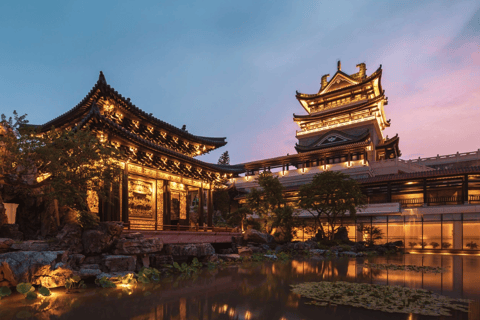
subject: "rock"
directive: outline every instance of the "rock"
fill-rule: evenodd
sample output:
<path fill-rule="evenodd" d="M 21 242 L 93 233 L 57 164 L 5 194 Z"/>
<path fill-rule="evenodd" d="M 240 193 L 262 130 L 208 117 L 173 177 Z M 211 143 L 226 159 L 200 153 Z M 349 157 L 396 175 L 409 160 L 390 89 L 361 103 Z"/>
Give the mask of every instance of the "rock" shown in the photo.
<path fill-rule="evenodd" d="M 327 250 L 317 249 L 312 249 L 310 250 L 309 250 L 312 255 L 324 255 L 326 251 Z"/>
<path fill-rule="evenodd" d="M 109 222 L 102 222 L 97 226 L 92 229 L 86 230 L 83 232 L 82 239 L 82 243 L 84 248 L 84 252 L 88 254 L 93 253 L 100 253 L 108 251 L 112 246 L 115 241 L 119 238 L 123 230 L 123 222 L 111 221 Z"/>
<path fill-rule="evenodd" d="M 280 245 L 277 245 L 275 248 L 275 253 L 277 254 L 285 250 L 284 246 Z"/>
<path fill-rule="evenodd" d="M 45 251 L 41 252 L 29 251 L 21 251 L 17 252 L 11 252 L 0 254 L 0 286 L 15 286 L 21 282 L 28 282 L 34 284 L 42 284 L 42 281 L 52 287 L 57 286 L 61 286 L 67 275 L 71 274 L 71 270 L 62 267 L 55 270 L 54 267 L 59 262 L 65 262 L 66 256 L 64 251 Z M 41 280 L 44 278 L 52 278 L 48 279 Z"/>
<path fill-rule="evenodd" d="M 270 244 L 275 243 L 275 237 L 269 234 L 267 234 L 267 243 Z"/>
<path fill-rule="evenodd" d="M 65 286 L 66 280 L 74 275 L 72 270 L 64 265 L 63 263 L 59 263 L 59 266 L 52 272 L 47 276 L 40 277 L 35 281 L 31 283 L 34 284 L 41 285 L 48 288 L 52 288 L 61 287 Z"/>
<path fill-rule="evenodd" d="M 24 239 L 24 234 L 20 231 L 19 230 L 19 225 L 17 224 L 6 224 L 0 227 L 0 237 L 14 239 L 12 240 L 20 241 Z"/>
<path fill-rule="evenodd" d="M 210 243 L 203 243 L 201 244 L 188 244 L 184 245 L 180 244 L 169 244 L 165 246 L 165 251 L 167 255 L 178 256 L 186 256 L 201 257 L 210 255 L 215 254 L 215 250 Z"/>
<path fill-rule="evenodd" d="M 251 253 L 256 253 L 260 254 L 265 252 L 261 247 L 253 246 L 249 245 L 248 248 L 253 252 Z"/>
<path fill-rule="evenodd" d="M 103 273 L 103 272 L 97 275 L 96 274 L 96 279 L 100 279 L 104 277 L 115 283 L 119 283 L 120 282 L 119 277 L 122 277 L 128 274 L 133 274 L 132 272 L 124 271 L 120 272 L 115 272 Z"/>
<path fill-rule="evenodd" d="M 382 246 L 377 246 L 379 247 L 375 248 L 375 250 L 378 254 L 383 255 L 387 252 L 388 249 Z"/>
<path fill-rule="evenodd" d="M 102 256 L 88 256 L 90 257 L 86 257 L 84 261 L 84 264 L 96 264 L 101 265 L 103 261 L 103 260 Z"/>
<path fill-rule="evenodd" d="M 84 261 L 85 260 L 85 256 L 81 254 L 72 254 L 68 256 L 68 261 L 70 266 L 74 268 L 78 268 Z"/>
<path fill-rule="evenodd" d="M 172 255 L 167 255 L 153 254 L 149 256 L 150 260 L 150 266 L 154 268 L 163 268 L 163 265 L 173 265 L 174 260 L 173 259 Z"/>
<path fill-rule="evenodd" d="M 223 254 L 233 254 L 235 253 L 233 249 L 231 248 L 227 248 L 229 249 L 220 249 L 220 253 Z"/>
<path fill-rule="evenodd" d="M 214 263 L 218 261 L 218 255 L 216 254 L 212 254 L 214 255 L 210 255 L 205 257 L 201 260 L 201 262 L 206 263 L 212 262 Z"/>
<path fill-rule="evenodd" d="M 159 238 L 147 238 L 149 239 L 141 238 L 132 238 L 134 239 L 121 238 L 117 242 L 113 251 L 114 254 L 140 254 L 153 253 L 160 252 L 163 248 L 163 241 Z"/>
<path fill-rule="evenodd" d="M 343 251 L 345 252 L 341 252 L 340 255 L 341 256 L 351 257 L 355 257 L 358 255 L 354 252 L 350 251 Z"/>
<path fill-rule="evenodd" d="M 264 251 L 266 252 L 270 250 L 270 246 L 269 246 L 265 244 L 261 244 L 259 247 Z"/>
<path fill-rule="evenodd" d="M 250 257 L 252 254 L 253 253 L 250 247 L 238 247 L 237 250 L 238 250 L 238 254 L 242 257 Z"/>
<path fill-rule="evenodd" d="M 18 242 L 13 244 L 11 247 L 11 250 L 22 251 L 51 251 L 49 243 L 45 241 L 34 240 L 30 240 L 28 241 Z"/>
<path fill-rule="evenodd" d="M 128 239 L 139 239 L 144 238 L 144 235 L 142 233 L 138 232 L 127 232 L 129 233 L 124 233 L 122 237 Z"/>
<path fill-rule="evenodd" d="M 352 251 L 357 252 L 365 251 L 366 249 L 364 242 L 359 242 L 355 243 L 352 247 Z"/>
<path fill-rule="evenodd" d="M 277 256 L 275 255 L 271 255 L 265 254 L 264 256 L 269 259 L 271 259 L 276 260 L 277 258 Z"/>
<path fill-rule="evenodd" d="M 304 242 L 298 242 L 294 243 L 294 250 L 298 251 L 302 251 L 306 249 L 306 246 Z"/>
<path fill-rule="evenodd" d="M 83 251 L 82 236 L 82 228 L 77 224 L 66 224 L 56 237 L 57 241 L 53 248 L 61 250 L 68 250 L 73 253 L 79 253 Z"/>
<path fill-rule="evenodd" d="M 243 237 L 244 241 L 248 241 L 258 243 L 268 243 L 268 239 L 267 234 L 261 233 L 261 232 L 254 229 L 248 229 L 243 235 Z"/>
<path fill-rule="evenodd" d="M 339 240 L 346 243 L 350 242 L 348 235 L 348 231 L 347 228 L 342 226 L 343 227 L 339 227 L 334 235 L 333 240 Z"/>
<path fill-rule="evenodd" d="M 14 240 L 13 239 L 5 238 L 0 238 L 0 253 L 1 253 L 9 251 L 10 247 L 14 244 Z"/>
<path fill-rule="evenodd" d="M 218 258 L 225 261 L 237 261 L 241 259 L 241 256 L 238 254 L 217 254 Z"/>
<path fill-rule="evenodd" d="M 81 268 L 77 273 L 80 278 L 85 279 L 93 277 L 95 277 L 103 272 L 99 269 L 95 269 Z"/>
<path fill-rule="evenodd" d="M 106 269 L 110 272 L 131 271 L 135 271 L 136 264 L 136 260 L 137 260 L 136 256 L 114 255 L 108 255 L 104 256 L 104 264 Z"/>

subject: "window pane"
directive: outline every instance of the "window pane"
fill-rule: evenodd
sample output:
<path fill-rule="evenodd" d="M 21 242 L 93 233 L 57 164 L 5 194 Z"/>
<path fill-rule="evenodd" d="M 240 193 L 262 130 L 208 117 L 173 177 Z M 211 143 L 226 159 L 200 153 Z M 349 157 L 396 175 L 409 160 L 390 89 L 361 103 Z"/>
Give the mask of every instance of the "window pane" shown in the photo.
<path fill-rule="evenodd" d="M 466 250 L 478 250 L 480 245 L 480 222 L 469 221 L 465 221 L 463 224 L 463 249 Z"/>
<path fill-rule="evenodd" d="M 424 222 L 423 229 L 423 235 L 424 249 L 440 249 L 441 245 L 441 223 L 440 221 L 438 222 Z"/>
<path fill-rule="evenodd" d="M 414 217 L 407 217 L 405 224 L 405 244 L 407 248 L 414 249 L 421 249 L 422 247 L 422 224 L 421 220 L 414 219 L 416 218 Z"/>
<path fill-rule="evenodd" d="M 449 249 L 453 248 L 453 222 L 446 222 L 444 221 L 442 225 L 442 249 Z"/>

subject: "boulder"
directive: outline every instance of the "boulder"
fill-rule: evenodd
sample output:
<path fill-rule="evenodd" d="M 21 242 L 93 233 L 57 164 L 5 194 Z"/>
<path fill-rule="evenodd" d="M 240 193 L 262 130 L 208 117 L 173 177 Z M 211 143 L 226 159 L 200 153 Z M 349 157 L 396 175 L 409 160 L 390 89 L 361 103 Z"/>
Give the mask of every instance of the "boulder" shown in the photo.
<path fill-rule="evenodd" d="M 150 266 L 154 268 L 163 268 L 163 265 L 173 265 L 173 259 L 172 255 L 167 255 L 153 254 L 149 256 L 150 260 Z"/>
<path fill-rule="evenodd" d="M 120 282 L 119 278 L 124 276 L 128 274 L 133 274 L 132 272 L 126 271 L 122 271 L 118 272 L 114 272 L 104 273 L 103 272 L 97 275 L 96 274 L 96 279 L 100 279 L 104 277 L 115 283 L 120 283 Z"/>
<path fill-rule="evenodd" d="M 93 253 L 98 253 L 107 252 L 111 248 L 114 243 L 120 236 L 123 230 L 123 222 L 112 221 L 108 222 L 102 222 L 97 226 L 92 229 L 86 230 L 83 233 L 82 237 L 82 241 L 84 252 L 88 254 Z"/>
<path fill-rule="evenodd" d="M 238 247 L 237 250 L 238 250 L 238 254 L 242 257 L 250 257 L 252 254 L 253 253 L 250 247 Z"/>
<path fill-rule="evenodd" d="M 68 257 L 68 262 L 70 266 L 74 268 L 78 268 L 84 261 L 85 260 L 85 256 L 81 254 L 70 254 Z"/>
<path fill-rule="evenodd" d="M 48 288 L 52 288 L 61 287 L 65 286 L 66 280 L 74 275 L 73 270 L 67 266 L 66 267 L 63 263 L 59 263 L 55 270 L 48 275 L 37 278 L 36 281 L 31 282 L 34 284 L 41 285 Z"/>
<path fill-rule="evenodd" d="M 159 238 L 150 238 L 146 239 L 142 237 L 130 239 L 122 237 L 122 238 L 118 240 L 113 251 L 114 254 L 140 254 L 153 253 L 160 252 L 163 248 L 163 241 Z"/>
<path fill-rule="evenodd" d="M 93 277 L 95 277 L 103 272 L 98 268 L 94 269 L 84 268 L 82 267 L 77 273 L 78 277 L 79 275 L 81 279 L 85 279 Z"/>
<path fill-rule="evenodd" d="M 340 253 L 340 256 L 352 257 L 356 257 L 357 255 L 357 253 L 350 251 L 344 251 Z"/>
<path fill-rule="evenodd" d="M 324 255 L 326 251 L 327 250 L 317 249 L 312 249 L 310 250 L 309 250 L 312 255 Z"/>
<path fill-rule="evenodd" d="M 0 238 L 0 253 L 1 253 L 9 251 L 10 247 L 14 244 L 14 240 L 13 239 L 5 238 Z"/>
<path fill-rule="evenodd" d="M 67 257 L 64 251 L 45 251 L 41 252 L 33 251 L 20 251 L 18 252 L 11 252 L 0 254 L 0 286 L 15 286 L 21 282 L 28 282 L 34 284 L 42 284 L 42 281 L 52 287 L 64 284 L 65 277 L 72 271 L 57 263 L 66 262 Z"/>
<path fill-rule="evenodd" d="M 218 258 L 225 261 L 237 261 L 241 259 L 241 256 L 238 254 L 217 254 Z"/>
<path fill-rule="evenodd" d="M 103 261 L 103 260 L 102 256 L 90 256 L 85 258 L 83 263 L 86 264 L 96 264 L 101 265 Z"/>
<path fill-rule="evenodd" d="M 107 271 L 110 272 L 118 272 L 131 271 L 135 271 L 136 264 L 136 260 L 137 260 L 136 256 L 116 255 L 107 255 L 105 256 L 104 257 L 104 265 Z"/>
<path fill-rule="evenodd" d="M 61 250 L 68 250 L 73 253 L 79 253 L 83 251 L 82 236 L 82 229 L 80 225 L 76 224 L 66 224 L 56 237 L 57 243 L 52 246 L 53 248 Z"/>
<path fill-rule="evenodd" d="M 17 224 L 6 224 L 0 227 L 0 237 L 5 238 L 9 238 L 18 241 L 20 241 L 24 239 L 24 234 L 20 231 L 19 230 L 19 225 Z"/>
<path fill-rule="evenodd" d="M 165 246 L 165 251 L 167 255 L 178 256 L 203 257 L 215 254 L 215 250 L 210 243 L 202 243 L 200 244 L 169 244 Z"/>
<path fill-rule="evenodd" d="M 11 250 L 22 251 L 52 251 L 48 242 L 39 240 L 30 240 L 28 241 L 24 241 L 15 243 L 11 246 Z"/>
<path fill-rule="evenodd" d="M 268 238 L 267 234 L 266 234 L 254 229 L 249 229 L 243 234 L 243 238 L 245 242 L 246 241 L 258 243 L 268 243 Z"/>
<path fill-rule="evenodd" d="M 201 261 L 201 262 L 206 263 L 214 263 L 218 262 L 218 255 L 216 254 L 212 254 L 214 255 L 205 256 Z"/>

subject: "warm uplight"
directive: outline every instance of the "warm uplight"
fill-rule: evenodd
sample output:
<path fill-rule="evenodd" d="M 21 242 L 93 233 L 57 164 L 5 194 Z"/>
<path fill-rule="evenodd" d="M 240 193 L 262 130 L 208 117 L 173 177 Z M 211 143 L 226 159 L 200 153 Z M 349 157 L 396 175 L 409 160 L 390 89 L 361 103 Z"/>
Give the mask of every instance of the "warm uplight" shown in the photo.
<path fill-rule="evenodd" d="M 251 320 L 251 317 L 252 315 L 250 311 L 246 311 L 245 316 L 245 320 Z"/>

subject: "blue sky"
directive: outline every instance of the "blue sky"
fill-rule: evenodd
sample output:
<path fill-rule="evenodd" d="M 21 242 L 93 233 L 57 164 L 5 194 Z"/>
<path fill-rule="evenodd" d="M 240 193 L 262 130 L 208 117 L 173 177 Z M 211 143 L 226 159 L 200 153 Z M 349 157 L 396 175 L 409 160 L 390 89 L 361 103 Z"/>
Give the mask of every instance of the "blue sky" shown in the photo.
<path fill-rule="evenodd" d="M 343 71 L 354 74 L 356 63 L 366 62 L 368 75 L 382 64 L 384 70 L 382 84 L 390 101 L 385 110 L 393 125 L 384 132 L 391 136 L 399 133 L 403 159 L 476 150 L 480 148 L 480 36 L 480 1 L 265 1 L 0 1 L 0 112 L 10 115 L 13 110 L 27 114 L 31 124 L 43 123 L 74 107 L 88 92 L 97 80 L 99 71 L 103 71 L 109 84 L 143 110 L 179 127 L 185 124 L 190 132 L 198 135 L 227 137 L 228 145 L 199 159 L 215 163 L 223 151 L 228 150 L 233 164 L 294 152 L 296 124 L 292 122 L 292 114 L 305 112 L 295 99 L 295 90 L 312 94 L 318 91 L 321 75 L 335 73 L 337 60 L 341 58 Z"/>

